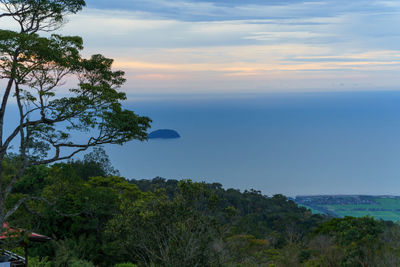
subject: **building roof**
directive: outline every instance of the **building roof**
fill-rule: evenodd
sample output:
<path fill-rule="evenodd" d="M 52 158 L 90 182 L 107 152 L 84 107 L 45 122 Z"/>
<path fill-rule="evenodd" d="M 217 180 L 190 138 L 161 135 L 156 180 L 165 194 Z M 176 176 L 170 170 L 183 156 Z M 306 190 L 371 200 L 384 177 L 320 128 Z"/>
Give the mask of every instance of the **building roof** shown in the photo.
<path fill-rule="evenodd" d="M 51 240 L 51 238 L 44 235 L 39 234 L 32 232 L 27 231 L 19 228 L 14 228 L 9 226 L 8 223 L 3 223 L 3 231 L 0 235 L 0 240 L 4 240 L 10 238 L 17 238 L 26 233 L 28 234 L 28 238 L 30 241 L 37 242 L 46 242 Z"/>

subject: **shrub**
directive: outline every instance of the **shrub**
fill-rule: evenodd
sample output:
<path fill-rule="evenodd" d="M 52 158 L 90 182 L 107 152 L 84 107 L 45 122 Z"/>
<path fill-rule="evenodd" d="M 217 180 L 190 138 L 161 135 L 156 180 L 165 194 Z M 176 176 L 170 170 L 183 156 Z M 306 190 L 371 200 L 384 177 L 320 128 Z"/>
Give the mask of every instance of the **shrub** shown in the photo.
<path fill-rule="evenodd" d="M 117 264 L 113 267 L 137 267 L 137 265 L 132 263 L 119 263 L 121 264 Z"/>
<path fill-rule="evenodd" d="M 29 259 L 29 266 L 32 267 L 51 267 L 51 262 L 47 260 L 49 259 L 46 257 L 45 257 L 41 259 L 38 257 L 32 257 L 30 258 Z"/>
<path fill-rule="evenodd" d="M 83 260 L 78 259 L 74 259 L 70 261 L 68 265 L 70 267 L 94 267 L 94 266 L 91 262 Z"/>

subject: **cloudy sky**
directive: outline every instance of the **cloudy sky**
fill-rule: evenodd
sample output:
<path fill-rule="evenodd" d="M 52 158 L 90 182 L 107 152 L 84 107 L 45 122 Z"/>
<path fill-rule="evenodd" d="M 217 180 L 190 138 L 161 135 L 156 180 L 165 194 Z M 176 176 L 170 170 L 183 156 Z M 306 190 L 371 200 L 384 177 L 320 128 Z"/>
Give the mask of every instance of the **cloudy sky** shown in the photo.
<path fill-rule="evenodd" d="M 286 0 L 87 0 L 87 6 L 80 14 L 69 17 L 69 22 L 63 29 L 64 33 L 83 36 L 85 43 L 85 54 L 101 53 L 116 60 L 115 66 L 126 71 L 128 80 L 124 89 L 131 93 L 194 93 L 318 91 L 357 90 L 398 90 L 400 76 L 400 0 L 336 0 L 314 1 Z"/>

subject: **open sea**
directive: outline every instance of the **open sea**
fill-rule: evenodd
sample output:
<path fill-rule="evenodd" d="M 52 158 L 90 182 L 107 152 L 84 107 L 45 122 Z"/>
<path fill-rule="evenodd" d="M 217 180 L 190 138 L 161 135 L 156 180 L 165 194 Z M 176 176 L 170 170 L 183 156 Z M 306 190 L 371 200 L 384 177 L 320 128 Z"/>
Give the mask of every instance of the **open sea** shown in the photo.
<path fill-rule="evenodd" d="M 139 114 L 149 116 L 153 121 L 151 130 L 164 129 L 174 129 L 181 135 L 181 139 L 165 140 L 152 140 L 142 143 L 134 141 L 121 146 L 105 146 L 114 166 L 127 178 L 150 179 L 159 176 L 169 179 L 191 179 L 195 181 L 220 182 L 225 188 L 252 189 L 261 190 L 263 194 L 271 195 L 280 193 L 290 196 L 309 194 L 347 194 L 400 195 L 400 92 L 343 92 L 341 93 L 319 93 L 242 95 L 142 96 L 130 97 L 130 102 L 126 106 Z"/>

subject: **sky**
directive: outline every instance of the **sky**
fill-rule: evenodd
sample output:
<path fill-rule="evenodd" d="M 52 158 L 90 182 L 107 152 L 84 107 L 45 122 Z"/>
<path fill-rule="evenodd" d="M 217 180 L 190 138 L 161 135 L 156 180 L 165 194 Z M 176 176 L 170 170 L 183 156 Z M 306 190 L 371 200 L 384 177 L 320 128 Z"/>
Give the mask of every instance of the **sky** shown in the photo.
<path fill-rule="evenodd" d="M 400 2 L 389 0 L 359 0 L 355 1 L 341 0 L 310 1 L 292 0 L 275 1 L 247 0 L 113 0 L 87 0 L 87 7 L 81 12 L 68 18 L 69 22 L 62 29 L 62 33 L 83 36 L 85 43 L 85 55 L 100 53 L 115 59 L 115 67 L 126 71 L 128 81 L 124 88 L 128 93 L 135 94 L 270 92 L 397 90 L 400 74 Z"/>
<path fill-rule="evenodd" d="M 323 0 L 177 0 L 87 0 L 87 6 L 78 14 L 69 16 L 60 33 L 66 35 L 78 35 L 83 37 L 85 45 L 84 56 L 100 53 L 115 60 L 114 67 L 126 71 L 127 82 L 123 89 L 129 94 L 156 94 L 231 93 L 343 91 L 357 91 L 398 90 L 400 72 L 400 0 Z M 1 28 L 11 25 L 3 18 L 0 23 Z"/>

